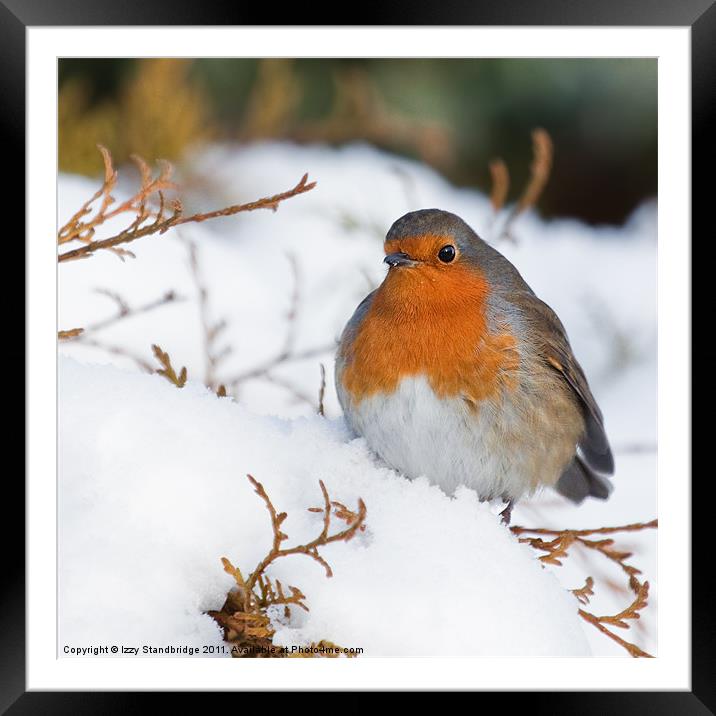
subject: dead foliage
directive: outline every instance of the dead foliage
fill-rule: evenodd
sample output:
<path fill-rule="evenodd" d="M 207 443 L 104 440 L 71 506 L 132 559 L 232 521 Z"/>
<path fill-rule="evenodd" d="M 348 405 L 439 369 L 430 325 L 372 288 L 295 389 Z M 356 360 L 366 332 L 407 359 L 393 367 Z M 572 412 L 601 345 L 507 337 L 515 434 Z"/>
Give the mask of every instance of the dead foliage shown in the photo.
<path fill-rule="evenodd" d="M 226 572 L 232 575 L 237 585 L 228 594 L 225 602 L 220 610 L 207 612 L 224 628 L 224 639 L 232 645 L 232 656 L 240 657 L 245 656 L 274 657 L 297 656 L 272 643 L 275 631 L 267 612 L 270 606 L 283 606 L 285 616 L 290 617 L 290 608 L 295 607 L 308 611 L 306 597 L 299 588 L 291 585 L 284 586 L 278 579 L 272 579 L 267 573 L 268 568 L 279 559 L 295 555 L 303 555 L 317 562 L 325 571 L 329 579 L 333 574 L 331 567 L 319 552 L 320 548 L 333 542 L 349 542 L 358 531 L 365 529 L 366 507 L 363 501 L 359 498 L 357 511 L 350 511 L 340 503 L 331 501 L 324 483 L 318 480 L 325 505 L 321 508 L 310 508 L 314 512 L 320 512 L 323 516 L 321 532 L 311 541 L 291 547 L 282 546 L 289 536 L 282 529 L 288 513 L 277 511 L 262 484 L 250 475 L 246 476 L 269 512 L 273 536 L 271 546 L 266 555 L 247 577 L 224 556 L 221 561 Z M 333 505 L 341 505 L 334 512 L 335 516 L 346 522 L 346 527 L 331 534 L 331 514 Z M 309 646 L 318 648 L 322 645 L 336 646 L 330 642 L 322 641 Z M 324 654 L 311 653 L 307 656 L 320 656 Z"/>
<path fill-rule="evenodd" d="M 367 72 L 355 67 L 336 70 L 333 75 L 334 92 L 330 107 L 323 116 L 311 120 L 301 117 L 302 78 L 292 59 L 268 58 L 260 61 L 256 80 L 249 98 L 246 116 L 238 135 L 245 141 L 278 137 L 294 139 L 301 142 L 326 142 L 340 144 L 358 139 L 386 147 L 396 146 L 415 153 L 426 162 L 441 167 L 451 166 L 455 161 L 454 133 L 437 121 L 412 117 L 390 103 Z"/>
<path fill-rule="evenodd" d="M 615 547 L 615 540 L 610 537 L 591 539 L 593 535 L 609 535 L 617 533 L 632 532 L 657 528 L 659 522 L 655 519 L 645 523 L 635 523 L 621 526 L 576 530 L 559 530 L 514 526 L 510 528 L 514 534 L 520 536 L 518 540 L 544 553 L 539 558 L 543 563 L 560 566 L 573 546 L 579 546 L 601 555 L 619 567 L 627 578 L 628 587 L 633 597 L 630 603 L 622 610 L 616 614 L 598 616 L 584 609 L 579 608 L 579 614 L 582 618 L 625 649 L 633 657 L 648 657 L 652 656 L 636 645 L 622 638 L 608 627 L 628 629 L 631 621 L 639 620 L 641 611 L 648 605 L 649 581 L 641 582 L 637 575 L 641 574 L 639 569 L 626 562 L 633 554 Z M 586 606 L 594 594 L 594 580 L 590 575 L 582 587 L 571 590 L 580 603 Z"/>
<path fill-rule="evenodd" d="M 163 376 L 177 387 L 181 388 L 185 385 L 187 378 L 187 372 L 186 367 L 182 367 L 177 375 L 171 361 L 169 354 L 165 352 L 157 345 L 153 343 L 152 350 L 154 355 L 161 367 L 155 370 L 156 373 Z"/>
<path fill-rule="evenodd" d="M 102 185 L 58 231 L 58 244 L 60 248 L 71 241 L 79 241 L 84 245 L 58 254 L 58 262 L 87 258 L 99 250 L 109 250 L 123 260 L 135 255 L 122 246 L 145 236 L 165 233 L 170 228 L 188 223 L 198 223 L 219 217 L 262 209 L 276 210 L 281 202 L 309 191 L 315 187 L 316 182 L 309 182 L 306 173 L 292 189 L 243 204 L 236 204 L 212 211 L 185 216 L 180 199 L 166 200 L 165 195 L 166 191 L 175 191 L 178 186 L 171 181 L 173 166 L 165 161 L 159 161 L 159 173 L 154 176 L 147 162 L 137 155 L 131 156 L 141 176 L 140 186 L 133 196 L 118 205 L 112 193 L 116 187 L 118 177 L 110 152 L 104 147 L 98 144 L 104 164 L 104 177 Z M 96 229 L 109 220 L 125 213 L 132 219 L 127 227 L 115 235 L 99 240 L 94 239 Z"/>
<path fill-rule="evenodd" d="M 490 195 L 490 200 L 494 213 L 500 212 L 506 201 L 508 196 L 510 182 L 509 171 L 505 162 L 500 157 L 490 162 L 489 167 L 491 178 L 492 187 Z"/>
<path fill-rule="evenodd" d="M 319 141 L 340 144 L 358 139 L 381 146 L 389 147 L 395 145 L 414 152 L 426 163 L 443 168 L 451 166 L 455 160 L 455 140 L 452 131 L 437 121 L 415 118 L 403 113 L 387 101 L 367 72 L 355 67 L 336 70 L 334 77 L 335 93 L 333 103 L 327 115 L 321 119 L 299 123 L 290 134 L 300 141 Z"/>
<path fill-rule="evenodd" d="M 331 501 L 330 504 L 334 511 L 334 516 L 343 521 L 349 526 L 359 522 L 361 518 L 360 511 L 360 502 L 358 513 L 352 510 L 342 503 L 338 501 Z M 325 513 L 325 506 L 321 507 L 314 507 L 308 508 L 308 512 L 319 513 Z M 363 521 L 358 528 L 363 533 L 367 527 Z"/>
<path fill-rule="evenodd" d="M 189 251 L 189 263 L 190 273 L 196 289 L 198 301 L 199 314 L 202 331 L 202 341 L 205 365 L 204 384 L 221 396 L 226 396 L 226 388 L 222 383 L 218 383 L 216 377 L 217 368 L 232 352 L 232 346 L 227 344 L 218 347 L 218 341 L 228 325 L 224 319 L 216 320 L 212 318 L 209 304 L 210 292 L 200 266 L 197 246 L 195 242 L 182 236 L 182 238 Z"/>
<path fill-rule="evenodd" d="M 93 87 L 79 77 L 69 77 L 61 85 L 58 101 L 58 158 L 61 171 L 93 175 L 97 168 L 97 157 L 93 149 L 99 141 L 110 148 L 120 164 L 128 160 L 132 151 L 147 157 L 164 157 L 170 160 L 179 160 L 191 148 L 203 144 L 217 135 L 210 98 L 193 76 L 194 61 L 186 58 L 145 58 L 132 64 L 130 71 L 123 75 L 116 97 L 95 100 Z"/>
<path fill-rule="evenodd" d="M 509 212 L 496 239 L 515 241 L 512 229 L 515 222 L 525 211 L 536 205 L 549 179 L 553 163 L 554 148 L 551 138 L 547 131 L 541 128 L 537 128 L 532 131 L 533 158 L 528 181 L 517 201 Z M 508 167 L 503 160 L 498 158 L 492 161 L 489 166 L 492 186 L 490 196 L 494 220 L 504 207 L 507 200 L 510 184 L 510 176 Z"/>
<path fill-rule="evenodd" d="M 184 301 L 185 299 L 174 291 L 167 291 L 157 298 L 134 307 L 122 296 L 118 293 L 108 289 L 96 289 L 96 293 L 103 295 L 113 301 L 116 306 L 116 312 L 112 315 L 87 325 L 82 329 L 74 329 L 71 335 L 66 335 L 65 339 L 74 338 L 81 343 L 88 343 L 90 339 L 94 340 L 94 336 L 105 329 L 109 328 L 124 320 L 136 317 L 143 314 L 151 312 L 163 306 Z M 59 333 L 71 333 L 66 331 Z"/>
<path fill-rule="evenodd" d="M 326 375 L 324 363 L 320 363 L 320 380 L 317 413 L 322 416 L 325 416 L 325 408 L 324 404 L 326 385 Z"/>
<path fill-rule="evenodd" d="M 75 328 L 73 329 L 62 330 L 58 331 L 58 340 L 67 340 L 78 337 L 84 332 L 84 328 Z"/>
<path fill-rule="evenodd" d="M 301 311 L 301 277 L 297 261 L 290 253 L 287 257 L 290 266 L 293 281 L 289 305 L 285 315 L 286 321 L 282 343 L 274 355 L 261 363 L 237 373 L 222 380 L 235 395 L 242 384 L 248 381 L 260 379 L 284 389 L 297 401 L 308 404 L 318 413 L 322 414 L 325 391 L 325 379 L 322 373 L 317 402 L 315 397 L 307 394 L 277 372 L 282 366 L 333 352 L 335 345 L 334 341 L 301 350 L 296 349 L 298 319 Z"/>
<path fill-rule="evenodd" d="M 181 202 L 178 198 L 166 199 L 166 193 L 177 191 L 177 185 L 172 181 L 173 165 L 160 160 L 158 173 L 154 175 L 148 163 L 138 155 L 131 155 L 140 175 L 140 186 L 130 198 L 118 203 L 113 195 L 118 181 L 118 173 L 114 166 L 111 154 L 103 145 L 98 146 L 105 167 L 102 185 L 72 216 L 58 231 L 58 263 L 86 258 L 99 251 L 109 251 L 122 260 L 136 257 L 125 245 L 146 236 L 163 234 L 171 228 L 188 223 L 197 223 L 220 217 L 262 209 L 276 210 L 283 201 L 307 192 L 315 187 L 316 182 L 309 182 L 307 173 L 292 189 L 247 203 L 228 206 L 218 210 L 184 216 Z M 96 332 L 126 317 L 151 310 L 163 304 L 178 300 L 174 292 L 169 292 L 160 299 L 137 309 L 130 309 L 124 300 L 115 293 L 103 290 L 119 307 L 116 315 L 95 325 L 58 331 L 59 340 L 80 339 L 86 344 L 101 348 L 111 353 L 130 355 L 119 346 L 107 346 L 93 336 Z M 208 325 L 206 314 L 206 294 L 198 280 L 195 249 L 191 249 L 191 262 L 194 278 L 199 283 L 202 320 L 208 347 L 221 329 L 221 325 Z M 102 239 L 95 239 L 97 230 L 107 222 L 121 216 L 127 216 L 128 225 L 116 234 Z M 209 376 L 219 358 L 212 354 L 207 370 Z M 151 370 L 146 359 L 130 356 L 145 369 Z M 212 379 L 206 382 L 214 389 L 219 390 Z M 67 249 L 68 245 L 80 243 L 75 248 Z"/>
<path fill-rule="evenodd" d="M 97 289 L 96 293 L 106 296 L 116 304 L 116 310 L 114 314 L 83 327 L 58 332 L 59 340 L 70 341 L 101 350 L 105 352 L 132 360 L 139 368 L 146 372 L 151 373 L 155 372 L 155 367 L 150 361 L 122 346 L 109 343 L 101 337 L 102 331 L 112 327 L 122 321 L 148 313 L 166 305 L 180 302 L 185 300 L 174 291 L 167 291 L 159 297 L 137 306 L 130 305 L 128 301 L 117 292 L 107 289 Z"/>

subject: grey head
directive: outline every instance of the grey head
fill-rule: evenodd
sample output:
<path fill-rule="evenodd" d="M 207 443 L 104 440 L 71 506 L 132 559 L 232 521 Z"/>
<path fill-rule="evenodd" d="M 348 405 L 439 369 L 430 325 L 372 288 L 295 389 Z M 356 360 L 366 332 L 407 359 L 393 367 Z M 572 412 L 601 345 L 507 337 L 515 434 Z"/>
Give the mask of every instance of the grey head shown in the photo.
<path fill-rule="evenodd" d="M 393 223 L 386 236 L 386 241 L 395 240 L 423 234 L 430 234 L 454 236 L 458 240 L 462 239 L 466 241 L 481 240 L 468 224 L 457 215 L 443 210 L 431 208 L 412 211 L 402 216 Z"/>
<path fill-rule="evenodd" d="M 524 290 L 531 291 L 511 262 L 485 241 L 459 216 L 448 211 L 432 208 L 409 212 L 395 221 L 387 233 L 385 241 L 398 243 L 403 239 L 424 235 L 444 236 L 457 246 L 462 260 L 478 268 L 487 274 L 494 285 L 515 290 Z"/>

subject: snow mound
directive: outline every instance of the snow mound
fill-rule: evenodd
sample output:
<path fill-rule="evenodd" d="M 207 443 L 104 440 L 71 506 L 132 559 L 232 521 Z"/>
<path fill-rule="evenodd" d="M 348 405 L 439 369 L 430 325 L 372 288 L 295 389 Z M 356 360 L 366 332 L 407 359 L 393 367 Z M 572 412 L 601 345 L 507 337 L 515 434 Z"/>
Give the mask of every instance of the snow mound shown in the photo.
<path fill-rule="evenodd" d="M 377 463 L 362 440 L 349 438 L 342 421 L 312 416 L 289 420 L 255 415 L 229 398 L 218 398 L 201 385 L 189 383 L 180 391 L 159 376 L 126 372 L 111 366 L 83 365 L 70 358 L 60 358 L 59 650 L 102 644 L 140 647 L 221 646 L 221 632 L 205 611 L 220 608 L 233 580 L 219 562 L 224 555 L 247 574 L 270 547 L 271 531 L 267 510 L 245 477 L 249 472 L 261 482 L 278 509 L 289 512 L 284 527 L 290 545 L 310 539 L 321 530 L 321 516 L 306 509 L 323 504 L 317 480 L 323 479 L 331 497 L 353 507 L 361 496 L 367 505 L 367 528 L 350 542 L 329 544 L 321 551 L 335 572 L 329 580 L 318 563 L 299 555 L 286 558 L 270 566 L 269 575 L 304 591 L 310 612 L 295 610 L 288 623 L 277 623 L 276 643 L 291 646 L 327 639 L 343 646 L 363 649 L 363 656 L 476 655 L 569 656 L 590 654 L 573 598 L 536 559 L 467 488 L 450 498 L 423 479 L 410 481 Z"/>

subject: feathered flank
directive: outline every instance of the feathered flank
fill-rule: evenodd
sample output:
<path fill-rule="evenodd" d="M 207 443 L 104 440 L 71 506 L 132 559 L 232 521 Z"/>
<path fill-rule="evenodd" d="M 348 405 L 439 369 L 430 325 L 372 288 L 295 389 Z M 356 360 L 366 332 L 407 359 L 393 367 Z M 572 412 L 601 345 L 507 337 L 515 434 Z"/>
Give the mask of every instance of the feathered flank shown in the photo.
<path fill-rule="evenodd" d="M 539 337 L 540 347 L 544 359 L 564 380 L 579 401 L 585 426 L 584 435 L 578 443 L 579 455 L 575 455 L 574 461 L 568 465 L 556 486 L 560 493 L 576 502 L 581 502 L 587 494 L 605 500 L 611 492 L 611 485 L 604 475 L 614 474 L 614 460 L 604 426 L 602 413 L 592 394 L 584 372 L 574 356 L 563 325 L 552 309 L 530 291 L 520 294 L 518 305 L 529 313 L 533 334 Z"/>

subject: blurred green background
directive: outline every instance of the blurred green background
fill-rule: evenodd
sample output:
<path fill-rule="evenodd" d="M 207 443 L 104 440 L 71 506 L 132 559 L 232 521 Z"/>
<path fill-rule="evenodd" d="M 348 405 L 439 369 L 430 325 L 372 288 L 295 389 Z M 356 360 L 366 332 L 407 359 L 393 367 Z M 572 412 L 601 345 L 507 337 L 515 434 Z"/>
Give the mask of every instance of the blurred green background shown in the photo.
<path fill-rule="evenodd" d="M 551 136 L 555 151 L 552 175 L 538 206 L 545 216 L 574 216 L 591 223 L 620 223 L 642 201 L 657 194 L 657 61 L 653 59 L 223 59 L 61 59 L 59 65 L 59 158 L 60 170 L 95 175 L 102 170 L 96 143 L 106 144 L 119 164 L 135 152 L 149 160 L 164 158 L 180 163 L 187 149 L 211 140 L 253 141 L 271 139 L 339 144 L 359 140 L 430 164 L 456 184 L 490 191 L 489 162 L 498 156 L 506 162 L 511 176 L 510 200 L 516 199 L 530 172 L 532 128 L 543 127 Z"/>

